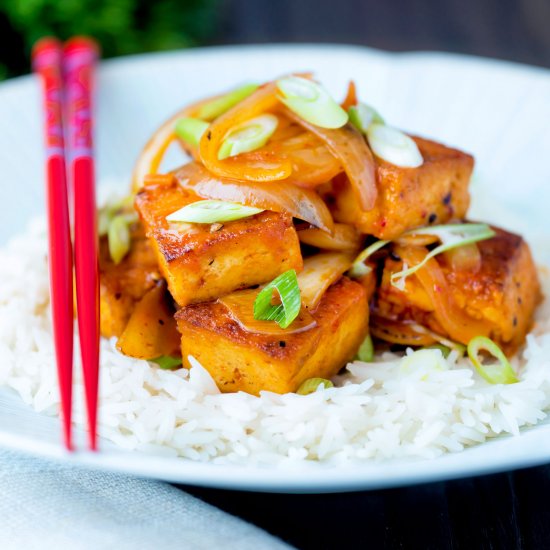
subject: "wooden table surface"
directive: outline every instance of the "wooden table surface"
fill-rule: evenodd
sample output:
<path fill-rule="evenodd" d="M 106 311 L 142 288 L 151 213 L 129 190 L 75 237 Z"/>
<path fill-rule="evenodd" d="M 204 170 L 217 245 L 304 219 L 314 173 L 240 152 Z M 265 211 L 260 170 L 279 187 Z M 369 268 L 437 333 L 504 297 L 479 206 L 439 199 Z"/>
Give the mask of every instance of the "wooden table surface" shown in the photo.
<path fill-rule="evenodd" d="M 182 486 L 181 488 L 209 503 L 260 527 L 299 549 L 336 550 L 363 548 L 372 549 L 470 550 L 483 549 L 544 550 L 550 548 L 550 466 L 493 475 L 393 489 L 364 492 L 318 495 L 286 495 L 215 490 Z"/>
<path fill-rule="evenodd" d="M 490 549 L 544 550 L 550 547 L 550 466 L 501 474 L 395 489 L 331 495 L 277 495 L 182 487 L 206 501 L 263 528 L 300 549 L 335 549 L 364 548 L 457 550 Z M 550 0 L 338 0 L 223 0 L 217 43 L 313 42 L 340 42 L 366 45 L 395 51 L 412 50 L 438 50 L 486 56 L 550 67 Z"/>

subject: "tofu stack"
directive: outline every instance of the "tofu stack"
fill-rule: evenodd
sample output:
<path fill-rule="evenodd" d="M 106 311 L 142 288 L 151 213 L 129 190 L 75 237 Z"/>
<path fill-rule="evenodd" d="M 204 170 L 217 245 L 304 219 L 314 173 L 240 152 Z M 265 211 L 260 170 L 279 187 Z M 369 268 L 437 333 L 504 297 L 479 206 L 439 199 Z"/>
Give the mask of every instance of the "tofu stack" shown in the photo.
<path fill-rule="evenodd" d="M 486 229 L 486 236 L 434 251 L 458 222 L 469 229 L 483 225 L 465 222 L 470 201 L 468 188 L 474 164 L 473 156 L 427 139 L 411 136 L 386 125 L 374 109 L 357 101 L 353 85 L 341 107 L 310 77 L 292 76 L 259 86 L 240 89 L 190 106 L 162 126 L 141 155 L 134 174 L 135 208 L 140 218 L 128 232 L 123 257 L 116 262 L 109 253 L 118 235 L 109 233 L 101 242 L 101 332 L 106 336 L 118 336 L 121 352 L 145 359 L 180 356 L 184 366 L 192 367 L 192 357 L 207 369 L 223 392 L 243 391 L 257 395 L 262 391 L 295 392 L 311 379 L 330 379 L 359 354 L 372 335 L 375 341 L 404 346 L 423 346 L 441 342 L 466 344 L 474 336 L 488 336 L 509 355 L 523 343 L 541 294 L 537 274 L 528 246 L 521 237 L 497 228 Z M 182 169 L 152 177 L 170 140 L 177 140 L 194 159 Z M 283 277 L 295 282 L 287 294 L 276 283 Z M 219 218 L 202 210 L 208 201 L 222 212 Z M 265 291 L 270 293 L 264 316 L 258 302 Z M 228 205 L 248 211 L 223 217 Z"/>

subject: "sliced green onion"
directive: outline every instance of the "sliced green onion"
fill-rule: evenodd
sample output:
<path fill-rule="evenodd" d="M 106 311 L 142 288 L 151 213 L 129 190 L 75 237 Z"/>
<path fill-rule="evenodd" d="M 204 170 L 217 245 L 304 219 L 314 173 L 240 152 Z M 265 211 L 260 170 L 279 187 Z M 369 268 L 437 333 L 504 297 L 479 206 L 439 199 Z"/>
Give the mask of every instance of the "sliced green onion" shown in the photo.
<path fill-rule="evenodd" d="M 425 346 L 420 349 L 434 350 L 436 349 L 441 351 L 442 354 L 445 359 L 449 356 L 452 350 L 449 347 L 442 344 L 432 344 L 434 345 L 426 346 Z"/>
<path fill-rule="evenodd" d="M 357 356 L 360 361 L 367 362 L 372 362 L 374 355 L 374 348 L 372 340 L 370 333 L 363 341 L 359 348 L 358 352 L 358 356 Z"/>
<path fill-rule="evenodd" d="M 220 147 L 218 154 L 218 159 L 220 160 L 240 154 L 256 150 L 264 146 L 275 131 L 278 125 L 278 119 L 275 115 L 269 114 L 264 114 L 249 120 L 231 129 L 226 136 Z"/>
<path fill-rule="evenodd" d="M 277 81 L 276 84 L 283 97 L 279 98 L 282 103 L 299 116 L 306 121 L 323 128 L 339 128 L 345 125 L 348 120 L 348 115 L 344 109 L 338 104 L 322 86 L 310 80 L 296 76 L 290 76 Z"/>
<path fill-rule="evenodd" d="M 413 229 L 402 236 L 415 235 L 432 235 L 438 237 L 442 244 L 435 248 L 427 254 L 423 261 L 414 266 L 391 275 L 391 281 L 392 285 L 399 287 L 403 285 L 405 279 L 421 268 L 432 258 L 443 252 L 462 246 L 491 238 L 495 235 L 495 232 L 491 229 L 489 225 L 482 223 L 467 223 L 463 224 L 452 224 Z"/>
<path fill-rule="evenodd" d="M 325 388 L 330 388 L 334 386 L 330 380 L 321 378 L 312 378 L 304 381 L 299 387 L 296 392 L 297 394 L 302 395 L 307 395 L 311 394 L 315 392 L 319 386 L 323 386 Z"/>
<path fill-rule="evenodd" d="M 107 235 L 110 224 L 115 215 L 119 214 L 125 217 L 128 223 L 131 224 L 138 221 L 138 217 L 137 213 L 133 208 L 133 203 L 134 199 L 133 194 L 122 198 L 108 200 L 104 206 L 98 210 L 98 233 L 100 237 Z"/>
<path fill-rule="evenodd" d="M 374 253 L 383 247 L 391 241 L 387 240 L 378 240 L 373 243 L 365 249 L 357 256 L 352 265 L 348 273 L 351 278 L 357 278 L 367 274 L 371 272 L 371 268 L 363 263 Z"/>
<path fill-rule="evenodd" d="M 206 120 L 211 121 L 223 114 L 249 96 L 258 88 L 258 84 L 246 84 L 231 91 L 224 95 L 202 105 L 197 112 L 197 117 Z"/>
<path fill-rule="evenodd" d="M 158 365 L 161 369 L 170 370 L 182 365 L 182 357 L 165 356 L 161 356 L 154 359 L 149 360 Z"/>
<path fill-rule="evenodd" d="M 98 236 L 102 237 L 108 234 L 109 226 L 113 216 L 113 213 L 106 206 L 105 208 L 101 208 L 98 212 Z"/>
<path fill-rule="evenodd" d="M 384 120 L 376 110 L 370 106 L 360 102 L 356 106 L 352 106 L 348 109 L 349 119 L 352 124 L 362 133 L 366 135 L 369 126 L 373 123 L 377 123 L 384 124 Z"/>
<path fill-rule="evenodd" d="M 408 136 L 402 132 L 392 127 L 380 123 L 374 122 L 368 126 L 366 133 L 370 147 L 376 156 L 394 165 L 407 168 L 416 168 L 423 164 L 423 158 L 415 142 Z"/>
<path fill-rule="evenodd" d="M 283 329 L 288 327 L 296 318 L 300 312 L 301 306 L 301 296 L 297 278 L 296 271 L 292 269 L 280 275 L 262 289 L 256 298 L 254 304 L 254 319 L 274 321 Z M 276 305 L 272 304 L 274 291 L 277 291 L 280 298 L 281 303 Z"/>
<path fill-rule="evenodd" d="M 130 249 L 130 233 L 128 221 L 124 215 L 117 215 L 110 221 L 107 234 L 108 238 L 108 247 L 111 258 L 115 264 L 119 264 L 126 255 Z"/>
<path fill-rule="evenodd" d="M 175 222 L 202 223 L 207 224 L 233 221 L 255 215 L 263 211 L 262 209 L 218 200 L 200 200 L 187 205 L 166 217 L 166 221 Z"/>
<path fill-rule="evenodd" d="M 460 343 L 451 340 L 419 324 L 414 323 L 409 326 L 415 331 L 420 334 L 428 334 L 439 343 L 421 348 L 424 349 L 440 349 L 446 358 L 450 351 L 456 351 L 461 358 L 466 354 L 466 346 Z"/>
<path fill-rule="evenodd" d="M 175 126 L 175 131 L 176 135 L 191 146 L 198 147 L 201 137 L 209 126 L 208 122 L 195 118 L 183 118 L 178 120 Z"/>
<path fill-rule="evenodd" d="M 498 345 L 489 338 L 482 336 L 477 336 L 470 341 L 467 347 L 468 356 L 479 374 L 487 381 L 492 384 L 510 384 L 519 382 L 519 381 L 510 363 Z M 479 351 L 486 351 L 499 361 L 495 364 L 483 365 L 479 356 Z"/>

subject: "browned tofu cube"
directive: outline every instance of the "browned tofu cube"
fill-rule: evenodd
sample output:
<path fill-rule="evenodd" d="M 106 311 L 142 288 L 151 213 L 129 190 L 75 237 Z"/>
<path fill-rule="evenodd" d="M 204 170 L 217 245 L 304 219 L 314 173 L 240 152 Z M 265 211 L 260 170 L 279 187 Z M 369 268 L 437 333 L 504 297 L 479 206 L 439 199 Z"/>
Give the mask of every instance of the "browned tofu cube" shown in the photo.
<path fill-rule="evenodd" d="M 414 137 L 425 162 L 418 168 L 402 168 L 378 159 L 376 171 L 378 194 L 374 208 L 367 212 L 360 210 L 356 198 L 345 177 L 335 178 L 332 191 L 328 193 L 327 202 L 331 207 L 335 221 L 353 224 L 363 233 L 373 235 L 381 239 L 394 239 L 409 229 L 430 224 L 442 224 L 454 218 L 459 219 L 465 217 L 469 204 L 469 196 L 468 187 L 474 163 L 473 157 L 460 151 L 429 140 Z"/>
<path fill-rule="evenodd" d="M 136 304 L 148 291 L 152 289 L 160 278 L 156 256 L 153 249 L 145 235 L 141 224 L 134 224 L 131 231 L 131 247 L 129 252 L 119 264 L 115 265 L 110 258 L 106 236 L 100 239 L 99 269 L 100 275 L 100 331 L 104 337 L 120 336 L 124 330 Z"/>
<path fill-rule="evenodd" d="M 199 198 L 185 190 L 173 178 L 151 183 L 140 190 L 136 197 L 136 206 L 155 249 L 161 271 L 176 302 L 181 306 L 211 300 L 239 289 L 267 282 L 289 269 L 302 270 L 302 258 L 298 238 L 290 215 L 266 211 L 250 217 L 222 224 L 190 224 L 167 221 L 165 217 Z"/>
<path fill-rule="evenodd" d="M 314 377 L 329 378 L 335 374 L 356 355 L 359 346 L 368 332 L 368 306 L 367 293 L 363 286 L 343 276 L 339 281 L 327 290 L 316 309 L 312 314 L 317 324 L 311 329 L 286 335 L 259 334 L 246 331 L 230 314 L 222 303 L 214 302 L 192 305 L 182 308 L 176 315 L 179 330 L 182 335 L 182 352 L 184 363 L 188 365 L 188 355 L 194 356 L 209 372 L 223 392 L 243 391 L 257 395 L 262 389 L 278 393 L 294 392 L 304 380 Z"/>
<path fill-rule="evenodd" d="M 474 323 L 481 322 L 487 335 L 502 347 L 508 355 L 514 353 L 523 342 L 532 322 L 534 310 L 541 297 L 539 280 L 529 247 L 521 237 L 495 227 L 496 237 L 477 243 L 482 258 L 478 272 L 452 270 L 441 256 L 435 257 L 444 275 L 453 303 Z M 391 285 L 390 274 L 402 270 L 403 262 L 391 256 L 386 259 L 381 285 L 376 293 L 373 310 L 376 316 L 399 321 L 413 321 L 447 337 L 430 298 L 415 275 L 408 277 L 403 291 Z"/>

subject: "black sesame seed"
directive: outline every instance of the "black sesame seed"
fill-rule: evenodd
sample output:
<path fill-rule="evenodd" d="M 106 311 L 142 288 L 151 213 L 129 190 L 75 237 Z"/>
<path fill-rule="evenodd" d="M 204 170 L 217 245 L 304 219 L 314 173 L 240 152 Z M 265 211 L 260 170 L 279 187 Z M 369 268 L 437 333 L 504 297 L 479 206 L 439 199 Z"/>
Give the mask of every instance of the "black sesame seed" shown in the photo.
<path fill-rule="evenodd" d="M 517 317 L 514 316 L 513 321 L 513 326 L 516 327 L 518 323 Z"/>
<path fill-rule="evenodd" d="M 452 195 L 450 191 L 448 194 L 443 197 L 443 204 L 448 205 L 450 204 L 452 197 Z"/>
<path fill-rule="evenodd" d="M 165 324 L 163 320 L 161 319 L 158 320 L 158 321 L 161 326 L 163 326 Z"/>
<path fill-rule="evenodd" d="M 207 134 L 207 138 L 210 142 L 211 138 L 211 132 L 210 130 Z"/>
<path fill-rule="evenodd" d="M 118 300 L 120 300 L 122 295 L 120 292 L 117 292 L 115 295 L 115 299 Z"/>
<path fill-rule="evenodd" d="M 390 256 L 392 260 L 397 261 L 401 261 L 401 259 L 394 251 L 390 252 Z"/>
<path fill-rule="evenodd" d="M 281 340 L 280 342 L 279 340 L 279 346 L 282 348 L 286 347 L 286 342 Z"/>
<path fill-rule="evenodd" d="M 428 222 L 431 224 L 436 221 L 437 217 L 438 216 L 434 213 L 430 214 L 430 215 L 428 219 Z"/>

